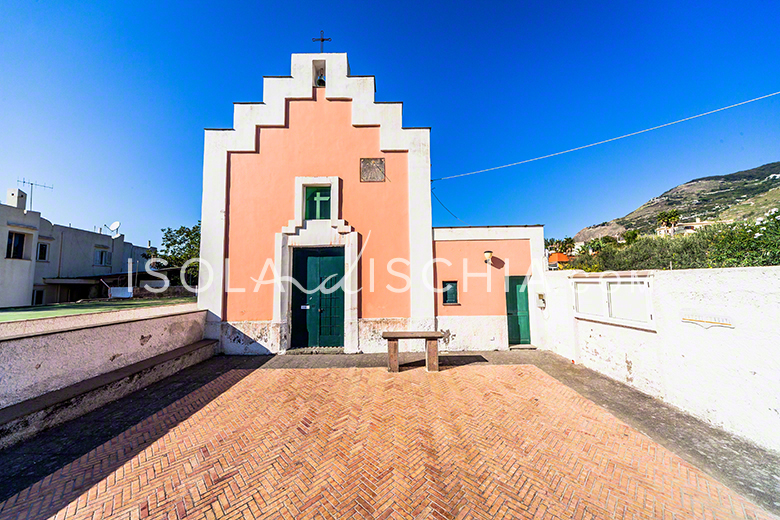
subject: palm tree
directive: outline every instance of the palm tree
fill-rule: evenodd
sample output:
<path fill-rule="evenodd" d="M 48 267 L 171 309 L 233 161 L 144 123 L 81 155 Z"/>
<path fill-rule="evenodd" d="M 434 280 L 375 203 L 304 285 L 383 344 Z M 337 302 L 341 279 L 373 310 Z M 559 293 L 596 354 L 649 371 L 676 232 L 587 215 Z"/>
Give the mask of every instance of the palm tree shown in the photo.
<path fill-rule="evenodd" d="M 560 252 L 569 255 L 571 254 L 574 248 L 575 244 L 574 239 L 570 237 L 565 237 L 560 243 Z"/>
<path fill-rule="evenodd" d="M 658 224 L 667 227 L 672 227 L 676 225 L 680 220 L 680 216 L 678 210 L 671 210 L 660 212 L 657 216 L 657 220 Z"/>
<path fill-rule="evenodd" d="M 663 211 L 658 213 L 657 218 L 657 222 L 659 226 L 669 227 L 668 221 L 669 222 L 668 218 L 669 212 L 665 211 Z"/>
<path fill-rule="evenodd" d="M 673 209 L 675 210 L 670 210 L 667 214 L 668 221 L 669 223 L 669 227 L 674 227 L 680 220 L 680 215 L 678 211 L 679 210 Z"/>

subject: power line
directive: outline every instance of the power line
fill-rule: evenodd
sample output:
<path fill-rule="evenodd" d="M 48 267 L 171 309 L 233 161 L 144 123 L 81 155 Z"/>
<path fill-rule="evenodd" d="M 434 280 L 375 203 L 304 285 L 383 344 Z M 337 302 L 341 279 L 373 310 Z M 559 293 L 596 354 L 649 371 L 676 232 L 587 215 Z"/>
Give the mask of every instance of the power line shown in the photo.
<path fill-rule="evenodd" d="M 603 144 L 659 129 L 719 112 L 774 96 L 780 94 L 780 91 L 752 99 L 707 112 L 657 126 L 617 137 L 578 147 L 563 151 L 534 158 L 505 165 L 485 169 L 467 173 L 432 179 L 431 182 L 446 180 L 468 176 L 491 171 L 510 167 L 528 163 L 568 153 Z"/>
<path fill-rule="evenodd" d="M 433 190 L 435 189 L 433 188 L 432 187 L 431 192 L 434 197 L 439 203 L 448 213 L 461 222 L 462 222 L 467 225 L 469 224 L 467 223 L 458 217 L 444 205 L 444 204 L 438 197 Z"/>

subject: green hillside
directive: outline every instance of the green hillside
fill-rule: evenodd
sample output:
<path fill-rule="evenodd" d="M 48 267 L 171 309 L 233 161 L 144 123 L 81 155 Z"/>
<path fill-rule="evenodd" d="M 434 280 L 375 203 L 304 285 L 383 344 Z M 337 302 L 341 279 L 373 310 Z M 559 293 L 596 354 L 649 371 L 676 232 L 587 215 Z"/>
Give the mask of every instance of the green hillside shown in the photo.
<path fill-rule="evenodd" d="M 755 168 L 726 175 L 717 175 L 695 179 L 671 189 L 646 203 L 628 215 L 605 223 L 583 229 L 574 237 L 576 241 L 584 241 L 607 235 L 617 236 L 629 229 L 636 229 L 643 233 L 652 233 L 656 227 L 656 217 L 659 212 L 674 209 L 678 210 L 682 221 L 721 219 L 753 219 L 763 215 L 766 211 L 780 204 L 780 162 L 775 162 Z"/>

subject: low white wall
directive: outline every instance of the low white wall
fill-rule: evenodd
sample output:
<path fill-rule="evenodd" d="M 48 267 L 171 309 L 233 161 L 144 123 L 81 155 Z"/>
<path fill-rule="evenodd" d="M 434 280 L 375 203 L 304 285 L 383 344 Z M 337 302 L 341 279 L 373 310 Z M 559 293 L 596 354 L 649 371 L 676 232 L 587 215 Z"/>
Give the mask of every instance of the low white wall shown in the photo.
<path fill-rule="evenodd" d="M 173 350 L 203 339 L 206 311 L 194 311 L 183 313 L 173 313 L 169 311 L 168 315 L 90 326 L 56 332 L 40 332 L 33 335 L 11 339 L 0 339 L 0 409 L 82 381 Z M 90 316 L 97 320 L 105 319 L 100 315 L 84 315 L 83 319 Z"/>
<path fill-rule="evenodd" d="M 547 307 L 544 313 L 545 338 L 537 346 L 555 352 L 667 402 L 705 421 L 771 449 L 780 451 L 780 321 L 780 267 L 651 271 L 643 277 L 649 281 L 653 323 L 635 328 L 608 323 L 604 320 L 577 318 L 572 286 L 574 271 L 550 272 L 547 277 Z M 683 321 L 683 316 L 695 316 L 705 321 L 727 320 L 733 327 L 706 327 Z"/>

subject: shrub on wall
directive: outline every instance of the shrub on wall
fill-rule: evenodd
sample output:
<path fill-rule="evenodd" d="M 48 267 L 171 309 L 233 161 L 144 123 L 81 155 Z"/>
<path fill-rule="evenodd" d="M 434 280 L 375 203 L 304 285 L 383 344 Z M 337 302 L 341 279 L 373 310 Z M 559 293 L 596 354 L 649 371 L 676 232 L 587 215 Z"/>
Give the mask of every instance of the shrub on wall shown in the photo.
<path fill-rule="evenodd" d="M 655 269 L 678 269 L 736 267 L 780 265 L 780 212 L 773 210 L 755 223 L 741 223 L 711 226 L 692 234 L 672 237 L 662 237 L 648 236 L 640 237 L 630 244 L 621 244 L 599 242 L 594 249 L 598 250 L 595 255 L 582 254 L 573 259 L 566 268 L 590 271 L 617 271 Z"/>

